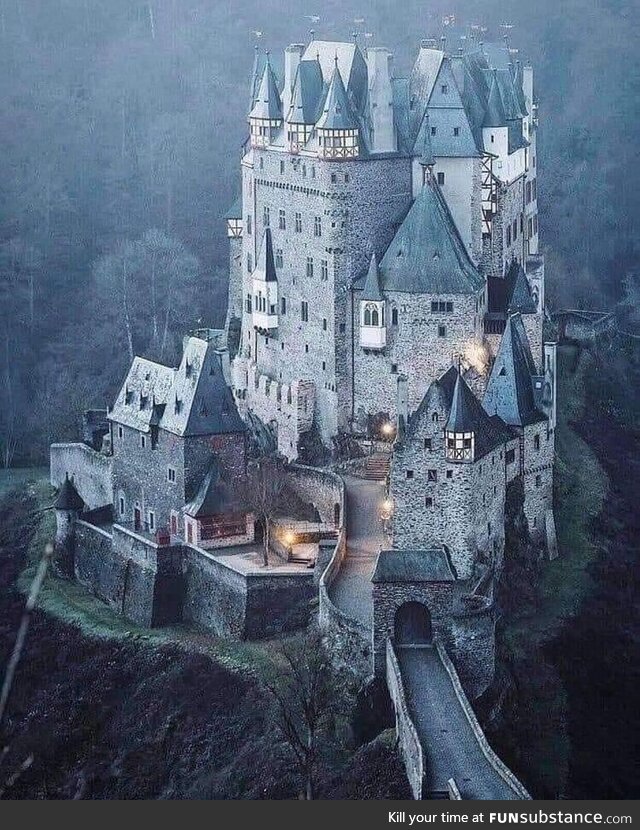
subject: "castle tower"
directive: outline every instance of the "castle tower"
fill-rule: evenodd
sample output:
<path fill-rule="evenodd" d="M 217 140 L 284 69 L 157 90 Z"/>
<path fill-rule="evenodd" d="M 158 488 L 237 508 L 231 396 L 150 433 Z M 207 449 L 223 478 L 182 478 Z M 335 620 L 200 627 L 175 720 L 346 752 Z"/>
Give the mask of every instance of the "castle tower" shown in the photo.
<path fill-rule="evenodd" d="M 75 524 L 84 507 L 84 503 L 67 473 L 58 493 L 54 505 L 56 520 L 56 531 L 54 555 L 54 568 L 59 575 L 68 578 L 73 578 L 74 570 Z"/>
<path fill-rule="evenodd" d="M 256 100 L 249 115 L 250 136 L 251 146 L 256 147 L 263 147 L 271 143 L 277 131 L 282 125 L 282 104 L 276 79 L 267 53 L 267 59 L 265 65 Z"/>
<path fill-rule="evenodd" d="M 316 124 L 316 130 L 320 157 L 333 160 L 358 158 L 359 152 L 359 127 L 357 119 L 349 102 L 338 64 L 338 60 L 336 55 L 335 65 L 328 92 L 319 118 Z"/>

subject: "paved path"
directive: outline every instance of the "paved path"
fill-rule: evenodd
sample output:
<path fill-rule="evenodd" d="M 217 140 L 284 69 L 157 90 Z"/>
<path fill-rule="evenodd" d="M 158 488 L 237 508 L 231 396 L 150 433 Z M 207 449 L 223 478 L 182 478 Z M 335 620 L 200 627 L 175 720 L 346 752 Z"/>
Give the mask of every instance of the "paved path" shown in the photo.
<path fill-rule="evenodd" d="M 396 654 L 402 675 L 409 711 L 422 745 L 425 759 L 425 777 L 429 790 L 447 791 L 447 780 L 454 777 L 463 799 L 500 800 L 513 800 L 519 798 L 488 761 L 459 702 L 450 678 L 435 648 L 428 646 L 396 647 Z"/>
<path fill-rule="evenodd" d="M 371 627 L 373 622 L 372 582 L 371 578 L 380 549 L 387 547 L 387 541 L 382 530 L 380 511 L 385 491 L 383 482 L 369 481 L 345 476 L 346 493 L 347 537 L 347 554 L 337 577 L 330 589 L 331 598 L 338 608 L 351 617 Z"/>

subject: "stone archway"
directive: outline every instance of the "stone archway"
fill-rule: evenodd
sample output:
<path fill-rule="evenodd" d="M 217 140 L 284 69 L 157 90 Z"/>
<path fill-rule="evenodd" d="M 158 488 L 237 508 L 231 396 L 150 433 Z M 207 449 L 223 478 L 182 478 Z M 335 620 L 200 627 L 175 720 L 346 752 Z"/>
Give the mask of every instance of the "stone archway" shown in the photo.
<path fill-rule="evenodd" d="M 396 645 L 432 644 L 432 624 L 430 611 L 422 602 L 411 601 L 403 604 L 396 610 L 394 620 L 394 641 Z"/>

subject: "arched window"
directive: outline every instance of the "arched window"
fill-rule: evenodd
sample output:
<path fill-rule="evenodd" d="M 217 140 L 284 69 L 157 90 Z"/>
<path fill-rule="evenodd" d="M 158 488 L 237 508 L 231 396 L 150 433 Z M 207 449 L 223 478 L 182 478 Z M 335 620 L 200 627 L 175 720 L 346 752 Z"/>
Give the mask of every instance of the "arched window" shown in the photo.
<path fill-rule="evenodd" d="M 376 327 L 379 326 L 379 313 L 377 307 L 374 307 L 371 313 L 371 325 Z"/>
<path fill-rule="evenodd" d="M 392 311 L 392 325 L 397 326 L 398 324 L 398 312 L 397 308 L 393 308 Z"/>
<path fill-rule="evenodd" d="M 438 412 L 433 412 L 432 417 L 432 422 L 437 423 L 439 419 L 439 417 Z"/>
<path fill-rule="evenodd" d="M 366 306 L 364 312 L 364 325 L 366 326 L 370 326 L 371 324 L 371 310 L 369 306 Z"/>

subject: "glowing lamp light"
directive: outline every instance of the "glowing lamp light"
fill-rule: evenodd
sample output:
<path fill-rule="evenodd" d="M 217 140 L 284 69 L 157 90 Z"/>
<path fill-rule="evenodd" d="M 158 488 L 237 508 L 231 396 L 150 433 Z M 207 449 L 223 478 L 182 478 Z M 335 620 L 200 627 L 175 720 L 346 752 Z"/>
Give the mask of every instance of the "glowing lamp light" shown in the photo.
<path fill-rule="evenodd" d="M 381 509 L 381 518 L 384 520 L 388 520 L 392 517 L 393 513 L 393 501 L 390 499 L 385 499 L 382 504 Z"/>
<path fill-rule="evenodd" d="M 285 533 L 284 540 L 286 545 L 288 546 L 292 546 L 295 541 L 295 534 L 290 531 Z"/>
<path fill-rule="evenodd" d="M 395 429 L 394 425 L 390 422 L 385 422 L 381 428 L 382 433 L 386 438 L 390 438 L 395 433 Z"/>

